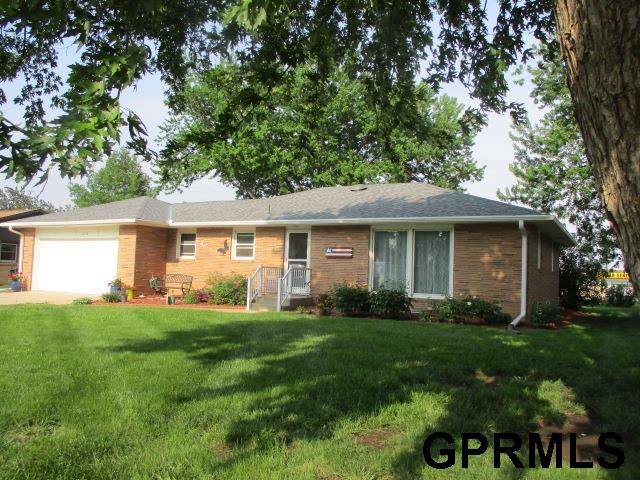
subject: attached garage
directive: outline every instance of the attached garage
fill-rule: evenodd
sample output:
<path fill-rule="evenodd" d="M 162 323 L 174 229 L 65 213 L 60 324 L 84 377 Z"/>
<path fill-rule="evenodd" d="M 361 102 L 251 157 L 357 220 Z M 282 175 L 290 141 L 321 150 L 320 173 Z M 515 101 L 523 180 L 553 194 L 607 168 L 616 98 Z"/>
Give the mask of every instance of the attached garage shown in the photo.
<path fill-rule="evenodd" d="M 36 229 L 33 280 L 33 290 L 66 292 L 92 294 L 100 294 L 108 291 L 108 283 L 117 277 L 118 242 L 118 227 L 86 227 L 84 228 L 40 228 Z"/>

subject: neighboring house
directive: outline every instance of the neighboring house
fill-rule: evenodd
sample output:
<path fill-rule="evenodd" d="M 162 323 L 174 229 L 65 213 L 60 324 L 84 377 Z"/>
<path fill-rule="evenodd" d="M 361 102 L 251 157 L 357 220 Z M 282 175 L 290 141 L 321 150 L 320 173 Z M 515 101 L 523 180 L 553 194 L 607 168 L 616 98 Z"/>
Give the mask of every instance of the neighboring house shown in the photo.
<path fill-rule="evenodd" d="M 116 275 L 139 293 L 149 294 L 149 277 L 177 273 L 193 275 L 195 288 L 204 286 L 210 273 L 251 275 L 250 299 L 261 293 L 276 293 L 279 285 L 282 304 L 290 297 L 314 297 L 331 289 L 337 282 L 360 282 L 374 289 L 382 285 L 404 286 L 418 308 L 449 295 L 474 295 L 489 300 L 499 300 L 507 313 L 519 318 L 531 302 L 542 300 L 557 302 L 559 293 L 558 257 L 560 247 L 574 244 L 572 238 L 552 215 L 426 184 L 412 183 L 329 187 L 263 199 L 171 204 L 145 197 L 7 222 L 25 233 L 23 270 L 31 289 L 102 293 Z"/>
<path fill-rule="evenodd" d="M 6 226 L 0 229 L 0 283 L 6 283 L 5 281 L 10 271 L 18 269 L 18 262 L 20 239 L 19 235 L 11 232 Z M 44 212 L 39 209 L 16 209 L 14 210 L 0 210 L 0 223 L 19 219 L 23 219 L 31 216 L 40 215 Z"/>

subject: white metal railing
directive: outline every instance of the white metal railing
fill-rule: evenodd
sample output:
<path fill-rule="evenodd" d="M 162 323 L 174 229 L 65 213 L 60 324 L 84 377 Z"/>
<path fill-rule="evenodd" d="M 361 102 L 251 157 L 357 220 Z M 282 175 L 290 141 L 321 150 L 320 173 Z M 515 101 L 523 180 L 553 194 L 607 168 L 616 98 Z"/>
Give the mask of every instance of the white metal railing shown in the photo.
<path fill-rule="evenodd" d="M 252 301 L 259 295 L 260 290 L 257 279 L 261 278 L 262 264 L 247 278 L 247 294 L 246 309 L 250 310 Z"/>
<path fill-rule="evenodd" d="M 277 294 L 282 273 L 282 269 L 279 267 L 266 267 L 260 264 L 255 271 L 247 278 L 247 300 L 246 309 L 250 310 L 252 302 L 261 294 Z"/>
<path fill-rule="evenodd" d="M 277 302 L 277 310 L 280 311 L 285 302 L 293 295 L 309 296 L 310 294 L 311 268 L 294 266 L 288 269 L 282 278 L 278 285 Z"/>

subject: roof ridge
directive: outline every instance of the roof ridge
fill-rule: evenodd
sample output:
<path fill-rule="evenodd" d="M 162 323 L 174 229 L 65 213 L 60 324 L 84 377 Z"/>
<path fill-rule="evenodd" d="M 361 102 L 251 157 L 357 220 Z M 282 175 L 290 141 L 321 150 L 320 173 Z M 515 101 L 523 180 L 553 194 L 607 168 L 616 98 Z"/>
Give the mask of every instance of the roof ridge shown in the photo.
<path fill-rule="evenodd" d="M 317 192 L 323 190 L 343 188 L 348 188 L 361 186 L 368 187 L 380 187 L 402 185 L 417 185 L 429 187 L 439 191 L 448 192 L 453 192 L 466 193 L 455 190 L 439 186 L 426 182 L 419 182 L 413 181 L 411 182 L 392 182 L 370 183 L 359 183 L 344 185 L 330 185 L 319 187 L 306 189 L 294 192 L 290 192 L 266 197 L 252 198 L 245 198 L 226 200 L 208 200 L 192 202 L 181 202 L 173 203 L 173 205 L 191 205 L 212 203 L 235 202 L 240 202 L 267 201 L 302 194 L 306 194 L 312 192 Z"/>
<path fill-rule="evenodd" d="M 530 211 L 540 215 L 545 215 L 549 213 L 542 212 L 536 209 L 531 208 L 500 200 L 496 199 L 488 198 L 477 195 L 464 192 L 456 192 L 488 202 L 491 202 L 502 205 L 506 205 Z"/>

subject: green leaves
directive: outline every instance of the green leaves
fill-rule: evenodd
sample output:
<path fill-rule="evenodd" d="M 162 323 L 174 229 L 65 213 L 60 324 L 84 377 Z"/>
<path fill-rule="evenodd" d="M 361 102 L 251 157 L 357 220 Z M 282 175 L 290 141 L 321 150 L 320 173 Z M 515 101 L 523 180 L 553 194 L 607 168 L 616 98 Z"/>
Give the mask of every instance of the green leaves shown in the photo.
<path fill-rule="evenodd" d="M 279 3 L 268 0 L 260 1 L 250 0 L 243 0 L 238 4 L 228 8 L 224 16 L 225 22 L 228 23 L 234 22 L 249 30 L 255 30 L 265 22 L 267 18 L 267 13 L 268 9 L 272 8 L 274 3 Z"/>
<path fill-rule="evenodd" d="M 51 203 L 41 199 L 34 193 L 24 189 L 18 188 L 7 187 L 5 188 L 0 188 L 0 210 L 33 209 L 40 209 L 46 212 L 51 212 L 56 210 L 56 207 Z"/>
<path fill-rule="evenodd" d="M 613 231 L 606 221 L 605 212 L 596 188 L 596 184 L 586 157 L 585 147 L 573 114 L 571 99 L 564 77 L 564 65 L 554 49 L 544 45 L 537 50 L 539 61 L 535 68 L 530 69 L 534 86 L 532 97 L 540 105 L 547 109 L 539 124 L 532 125 L 527 121 L 514 127 L 513 138 L 516 158 L 509 168 L 517 178 L 516 185 L 497 195 L 503 200 L 521 203 L 542 211 L 551 213 L 575 226 L 578 247 L 563 250 L 561 269 L 561 287 L 568 306 L 573 309 L 599 281 L 596 275 L 619 255 Z"/>
<path fill-rule="evenodd" d="M 57 167 L 64 176 L 82 175 L 120 141 L 120 129 L 129 130 L 131 148 L 148 157 L 145 135 L 136 116 L 122 111 L 118 95 L 149 71 L 159 72 L 167 86 L 169 104 L 179 109 L 186 76 L 208 70 L 213 63 L 233 58 L 239 62 L 247 76 L 267 89 L 288 83 L 282 76 L 310 61 L 316 70 L 309 80 L 316 91 L 324 86 L 339 65 L 351 79 L 362 78 L 363 100 L 378 115 L 375 128 L 388 140 L 402 119 L 415 116 L 413 92 L 416 78 L 422 75 L 435 91 L 444 82 L 459 80 L 480 101 L 482 108 L 521 114 L 521 106 L 507 102 L 505 72 L 530 56 L 525 41 L 529 32 L 542 39 L 553 29 L 552 0 L 499 1 L 493 16 L 488 14 L 484 2 L 451 0 L 400 1 L 270 0 L 167 0 L 76 2 L 25 2 L 11 0 L 0 5 L 0 83 L 24 79 L 25 85 L 16 100 L 26 110 L 21 119 L 0 118 L 0 171 L 19 180 L 28 179 Z M 59 78 L 60 52 L 73 43 L 79 48 L 67 79 Z M 0 105 L 8 101 L 0 89 Z M 52 141 L 33 141 L 47 135 Z"/>
<path fill-rule="evenodd" d="M 240 197 L 261 197 L 321 186 L 385 181 L 400 182 L 413 180 L 430 182 L 448 188 L 459 189 L 464 181 L 481 179 L 482 171 L 471 158 L 471 144 L 480 124 L 477 116 L 449 97 L 437 98 L 427 85 L 417 85 L 407 99 L 413 107 L 402 117 L 391 117 L 378 110 L 367 94 L 368 77 L 351 78 L 345 68 L 338 69 L 323 82 L 316 84 L 319 73 L 316 66 L 310 63 L 289 71 L 281 71 L 278 83 L 266 83 L 237 64 L 224 64 L 193 79 L 182 93 L 181 106 L 185 112 L 164 126 L 166 146 L 156 164 L 164 188 L 174 189 L 213 174 L 236 189 Z M 394 92 L 391 106 L 399 106 L 401 91 Z"/>
<path fill-rule="evenodd" d="M 75 207 L 83 207 L 141 196 L 154 196 L 154 190 L 151 185 L 151 179 L 142 170 L 140 165 L 132 155 L 124 149 L 115 151 L 106 161 L 104 167 L 96 171 L 88 173 L 86 185 L 78 184 L 70 184 L 69 191 Z"/>

